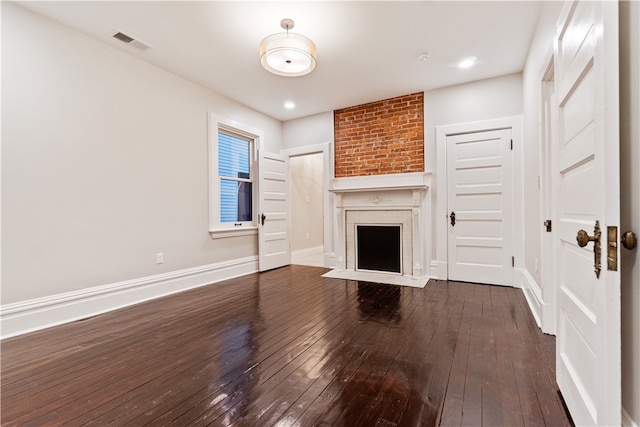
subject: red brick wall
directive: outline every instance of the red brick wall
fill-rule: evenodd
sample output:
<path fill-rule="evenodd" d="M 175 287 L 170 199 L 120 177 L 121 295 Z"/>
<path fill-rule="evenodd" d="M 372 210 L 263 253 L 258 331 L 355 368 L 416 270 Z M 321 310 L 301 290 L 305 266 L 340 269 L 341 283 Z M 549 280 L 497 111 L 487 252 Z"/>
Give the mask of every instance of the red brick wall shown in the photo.
<path fill-rule="evenodd" d="M 424 132 L 423 93 L 412 94 L 334 111 L 335 177 L 344 177 L 391 174 L 424 171 Z"/>

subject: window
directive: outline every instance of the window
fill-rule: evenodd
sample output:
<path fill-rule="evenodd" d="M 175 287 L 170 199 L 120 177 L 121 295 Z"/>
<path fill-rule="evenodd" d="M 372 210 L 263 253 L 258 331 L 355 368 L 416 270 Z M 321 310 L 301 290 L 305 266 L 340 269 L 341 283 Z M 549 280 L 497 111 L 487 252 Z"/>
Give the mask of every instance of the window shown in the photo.
<path fill-rule="evenodd" d="M 251 149 L 252 141 L 218 130 L 218 172 L 220 188 L 220 223 L 251 222 L 253 201 L 251 163 Z"/>
<path fill-rule="evenodd" d="M 250 127 L 237 122 L 211 115 L 210 158 L 209 166 L 210 172 L 210 233 L 213 238 L 252 234 L 257 232 L 256 216 L 254 212 L 256 204 L 257 191 L 256 178 L 256 152 L 262 139 L 262 131 Z"/>

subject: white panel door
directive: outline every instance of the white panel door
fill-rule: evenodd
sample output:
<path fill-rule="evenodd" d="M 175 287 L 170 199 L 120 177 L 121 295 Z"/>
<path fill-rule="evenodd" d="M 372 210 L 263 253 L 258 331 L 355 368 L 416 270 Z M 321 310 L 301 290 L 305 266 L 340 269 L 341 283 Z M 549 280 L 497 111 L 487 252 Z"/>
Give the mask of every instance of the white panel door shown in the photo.
<path fill-rule="evenodd" d="M 513 280 L 512 252 L 512 172 L 511 129 L 501 129 L 447 136 L 447 175 L 448 197 L 448 278 L 454 280 L 503 285 L 511 285 Z"/>
<path fill-rule="evenodd" d="M 620 324 L 620 279 L 618 271 L 609 270 L 607 264 L 607 226 L 619 227 L 619 166 L 617 2 L 566 2 L 556 27 L 554 49 L 558 123 L 558 137 L 554 147 L 553 187 L 556 210 L 553 226 L 553 238 L 558 311 L 556 352 L 557 382 L 576 425 L 593 426 L 615 426 L 621 423 Z M 581 248 L 577 242 L 577 231 L 582 230 L 593 236 L 596 220 L 601 228 L 601 253 L 595 253 L 596 243 L 592 242 Z M 601 271 L 596 272 L 596 261 L 601 263 Z M 619 249 L 614 248 L 614 255 L 618 257 Z"/>
<path fill-rule="evenodd" d="M 290 249 L 288 233 L 289 227 L 289 219 L 287 214 L 288 204 L 287 162 L 285 156 L 260 151 L 259 156 L 259 214 L 258 218 L 259 240 L 259 271 L 264 271 L 284 266 L 290 264 Z"/>

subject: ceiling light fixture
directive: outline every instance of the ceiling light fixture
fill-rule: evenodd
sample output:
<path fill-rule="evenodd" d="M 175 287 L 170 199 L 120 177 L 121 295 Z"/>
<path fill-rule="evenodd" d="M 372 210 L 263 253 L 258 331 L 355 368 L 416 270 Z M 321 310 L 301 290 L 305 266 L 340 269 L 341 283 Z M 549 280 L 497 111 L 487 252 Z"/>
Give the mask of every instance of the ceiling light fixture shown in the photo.
<path fill-rule="evenodd" d="M 290 101 L 285 101 L 284 106 L 287 109 L 291 109 L 295 108 L 295 106 L 294 102 Z"/>
<path fill-rule="evenodd" d="M 281 22 L 281 26 L 287 32 L 273 34 L 263 39 L 260 45 L 260 55 L 261 65 L 268 71 L 276 75 L 293 77 L 305 75 L 313 71 L 316 65 L 316 46 L 311 40 L 302 35 L 288 32 L 295 26 L 293 20 L 284 18 Z"/>

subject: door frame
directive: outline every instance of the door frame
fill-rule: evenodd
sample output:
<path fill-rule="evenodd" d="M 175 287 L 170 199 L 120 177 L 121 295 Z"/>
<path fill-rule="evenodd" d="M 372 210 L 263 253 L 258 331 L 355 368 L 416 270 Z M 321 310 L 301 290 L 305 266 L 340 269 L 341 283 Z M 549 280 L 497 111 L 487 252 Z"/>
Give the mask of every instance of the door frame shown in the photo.
<path fill-rule="evenodd" d="M 514 253 L 512 202 L 513 194 L 513 157 L 511 127 L 495 130 L 456 134 L 447 136 L 447 195 L 450 224 L 448 228 L 448 279 L 455 281 L 466 281 L 492 285 L 513 286 L 513 269 L 512 260 Z M 455 222 L 451 219 L 453 211 L 456 215 Z"/>
<path fill-rule="evenodd" d="M 324 266 L 330 268 L 335 266 L 335 257 L 333 251 L 333 238 L 332 225 L 333 199 L 329 190 L 331 177 L 333 177 L 333 166 L 331 144 L 330 142 L 292 148 L 282 150 L 282 154 L 287 157 L 288 161 L 292 157 L 323 153 L 323 260 Z M 292 214 L 291 209 L 291 200 L 289 200 L 288 213 L 290 219 Z M 288 180 L 291 181 L 290 170 Z M 292 224 L 290 220 L 289 226 Z"/>
<path fill-rule="evenodd" d="M 540 136 L 540 162 L 539 177 L 540 211 L 540 263 L 540 283 L 537 290 L 532 297 L 536 299 L 535 304 L 536 308 L 540 308 L 540 320 L 539 325 L 544 333 L 556 335 L 556 295 L 558 291 L 558 285 L 554 279 L 554 272 L 556 268 L 556 254 L 553 242 L 554 235 L 553 224 L 556 217 L 553 176 L 554 165 L 556 160 L 552 154 L 554 145 L 557 141 L 558 126 L 557 122 L 558 114 L 555 102 L 555 77 L 554 70 L 555 58 L 552 44 L 546 56 L 543 67 L 540 73 L 540 124 L 539 128 Z M 548 219 L 552 221 L 551 232 L 545 231 L 543 222 Z M 549 101 L 548 117 L 545 117 L 545 100 Z M 549 95 L 550 86 L 553 94 Z"/>
<path fill-rule="evenodd" d="M 448 228 L 447 161 L 447 137 L 458 134 L 470 133 L 511 128 L 513 141 L 513 194 L 511 211 L 513 216 L 513 225 L 512 234 L 514 242 L 524 242 L 524 206 L 523 183 L 524 168 L 523 159 L 523 119 L 520 115 L 501 118 L 454 124 L 448 125 L 436 126 L 436 149 L 437 169 L 435 203 L 435 256 L 431 266 L 431 275 L 441 280 L 448 280 Z M 524 257 L 524 244 L 513 246 L 515 260 L 513 285 L 521 288 L 523 283 Z"/>

